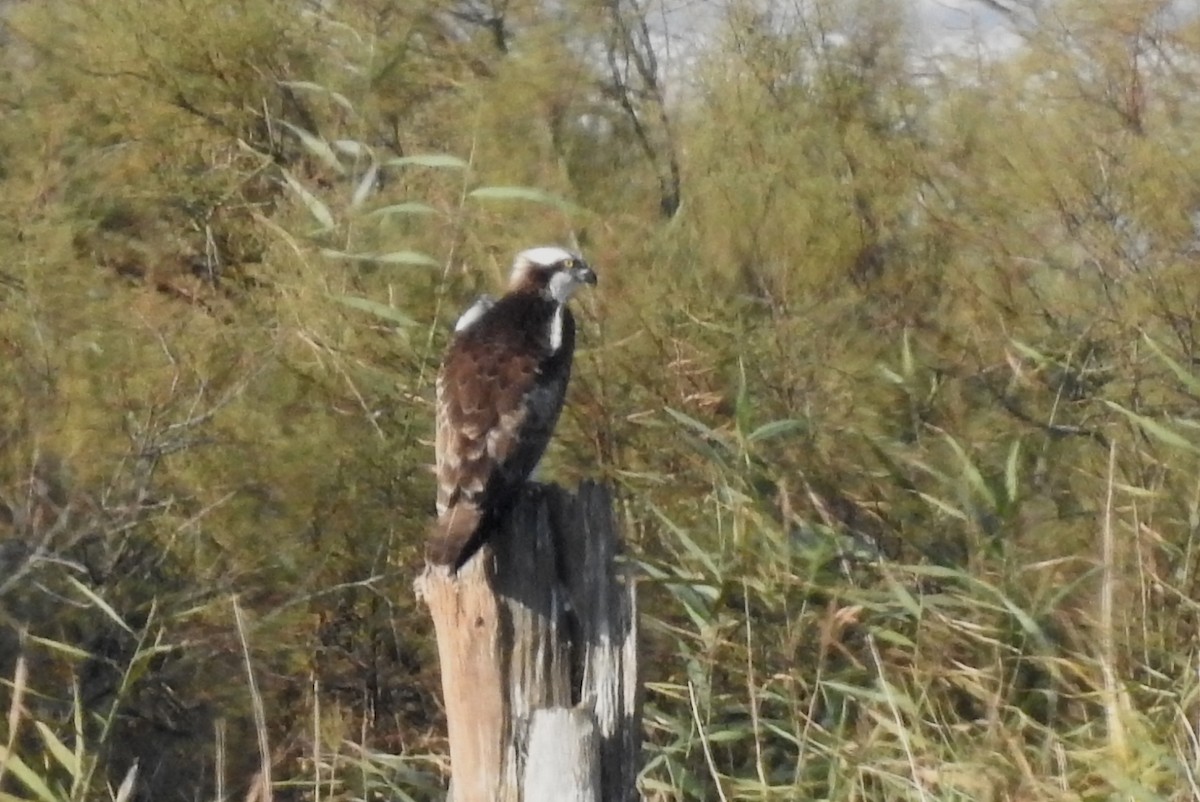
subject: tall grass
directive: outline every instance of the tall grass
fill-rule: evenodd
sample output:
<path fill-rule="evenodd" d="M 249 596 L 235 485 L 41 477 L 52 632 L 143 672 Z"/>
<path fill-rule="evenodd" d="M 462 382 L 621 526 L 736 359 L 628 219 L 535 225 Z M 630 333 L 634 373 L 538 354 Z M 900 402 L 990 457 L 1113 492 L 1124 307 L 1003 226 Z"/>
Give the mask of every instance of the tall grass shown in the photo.
<path fill-rule="evenodd" d="M 830 515 L 830 500 L 816 496 L 781 507 L 779 491 L 755 494 L 742 468 L 754 458 L 730 459 L 738 438 L 683 419 L 683 431 L 700 433 L 694 445 L 713 466 L 714 482 L 704 504 L 713 529 L 703 534 L 670 523 L 659 529 L 667 558 L 646 563 L 650 610 L 679 608 L 683 619 L 650 614 L 653 632 L 672 645 L 673 679 L 651 683 L 647 707 L 652 753 L 643 786 L 655 799 L 1114 799 L 1181 800 L 1194 798 L 1196 783 L 1197 644 L 1191 627 L 1161 613 L 1160 604 L 1182 605 L 1191 621 L 1190 567 L 1161 570 L 1195 535 L 1194 521 L 1162 519 L 1148 527 L 1145 509 L 1161 491 L 1127 481 L 1132 457 L 1145 458 L 1146 436 L 1125 430 L 1116 412 L 1104 470 L 1090 478 L 1090 524 L 1081 544 L 1071 523 L 1056 545 L 1036 541 L 1055 532 L 1035 470 L 1071 471 L 1077 466 L 1023 462 L 1014 443 L 996 470 L 946 435 L 929 439 L 918 461 L 909 445 L 873 436 L 878 459 L 860 466 L 884 499 L 919 498 L 926 511 L 921 521 L 969 544 L 960 561 L 921 559 L 911 545 L 863 547 L 872 532 Z M 1137 416 L 1144 433 L 1171 446 L 1159 456 L 1162 471 L 1194 448 L 1191 441 L 1153 420 Z M 886 381 L 913 372 L 907 348 L 903 366 L 882 371 Z M 922 485 L 901 473 L 903 463 L 936 482 Z M 1166 532 L 1185 533 L 1187 543 L 1167 543 Z M 779 474 L 776 483 L 803 482 L 802 476 Z M 1180 367 L 1158 351 L 1173 373 Z"/>

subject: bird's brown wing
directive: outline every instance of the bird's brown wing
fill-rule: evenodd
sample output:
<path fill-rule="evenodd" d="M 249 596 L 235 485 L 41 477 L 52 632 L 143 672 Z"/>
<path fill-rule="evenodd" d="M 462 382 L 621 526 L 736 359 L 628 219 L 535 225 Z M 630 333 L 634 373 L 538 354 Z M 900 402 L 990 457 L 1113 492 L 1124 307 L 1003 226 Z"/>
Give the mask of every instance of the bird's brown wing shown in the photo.
<path fill-rule="evenodd" d="M 527 416 L 526 398 L 537 382 L 539 366 L 538 354 L 505 337 L 477 337 L 467 333 L 452 342 L 437 379 L 436 463 L 438 521 L 427 546 L 427 558 L 433 563 L 457 565 L 477 535 L 484 520 L 497 506 L 497 494 L 512 492 L 512 480 L 523 481 L 524 476 L 514 477 L 504 469 L 519 442 Z"/>

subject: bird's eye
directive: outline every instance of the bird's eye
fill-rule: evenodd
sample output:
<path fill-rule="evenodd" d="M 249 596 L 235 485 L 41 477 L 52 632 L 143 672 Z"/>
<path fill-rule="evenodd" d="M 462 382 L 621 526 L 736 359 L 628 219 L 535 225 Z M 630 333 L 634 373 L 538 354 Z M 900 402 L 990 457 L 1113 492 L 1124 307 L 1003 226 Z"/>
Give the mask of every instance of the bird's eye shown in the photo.
<path fill-rule="evenodd" d="M 577 260 L 574 258 L 566 258 L 562 263 L 562 267 L 569 270 L 575 268 L 577 264 Z"/>

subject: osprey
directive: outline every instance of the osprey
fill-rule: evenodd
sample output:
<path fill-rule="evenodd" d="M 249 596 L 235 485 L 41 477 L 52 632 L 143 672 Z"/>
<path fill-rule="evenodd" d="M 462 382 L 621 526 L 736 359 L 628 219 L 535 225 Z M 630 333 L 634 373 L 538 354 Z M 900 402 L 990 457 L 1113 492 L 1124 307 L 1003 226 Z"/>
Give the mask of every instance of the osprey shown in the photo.
<path fill-rule="evenodd" d="M 456 570 L 474 554 L 516 500 L 518 493 L 545 451 L 562 408 L 571 369 L 575 342 L 575 322 L 566 302 L 580 286 L 596 284 L 597 276 L 579 255 L 558 247 L 540 247 L 522 251 L 514 259 L 507 294 L 496 300 L 484 295 L 456 322 L 455 333 L 442 362 L 436 385 L 436 427 L 437 521 L 427 546 L 427 560 Z"/>

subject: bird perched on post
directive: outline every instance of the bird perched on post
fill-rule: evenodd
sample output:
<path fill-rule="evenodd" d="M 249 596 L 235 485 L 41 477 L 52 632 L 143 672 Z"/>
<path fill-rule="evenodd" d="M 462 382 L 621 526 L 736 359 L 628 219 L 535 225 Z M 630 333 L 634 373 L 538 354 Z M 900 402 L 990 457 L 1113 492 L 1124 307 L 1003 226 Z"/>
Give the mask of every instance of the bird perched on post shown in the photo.
<path fill-rule="evenodd" d="M 597 284 L 596 274 L 579 255 L 559 247 L 537 247 L 520 252 L 514 260 L 507 293 L 498 299 L 481 298 L 460 318 L 438 374 L 436 389 L 436 429 L 437 521 L 426 548 L 427 561 L 456 570 L 473 555 L 503 519 L 545 451 L 562 408 L 571 370 L 575 341 L 575 321 L 566 303 L 580 286 Z"/>

